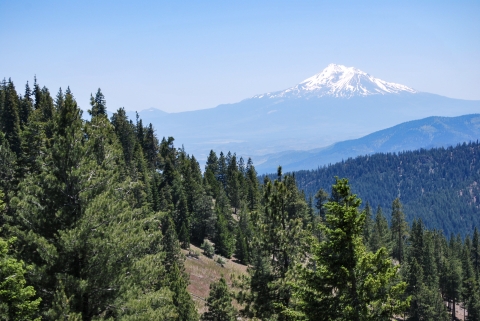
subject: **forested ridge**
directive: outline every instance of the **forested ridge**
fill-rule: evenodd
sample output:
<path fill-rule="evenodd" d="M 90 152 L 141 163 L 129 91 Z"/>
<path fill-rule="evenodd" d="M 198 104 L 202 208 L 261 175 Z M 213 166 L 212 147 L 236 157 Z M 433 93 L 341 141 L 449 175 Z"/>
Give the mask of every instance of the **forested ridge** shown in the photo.
<path fill-rule="evenodd" d="M 424 149 L 399 153 L 381 153 L 350 159 L 314 170 L 304 171 L 298 171 L 294 173 L 299 188 L 309 195 L 314 195 L 321 188 L 328 190 L 334 181 L 333 176 L 348 177 L 352 187 L 363 201 L 368 201 L 373 207 L 380 206 L 385 209 L 390 206 L 392 199 L 398 197 L 402 202 L 408 222 L 412 222 L 414 218 L 421 218 L 429 229 L 443 230 L 446 235 L 459 233 L 463 236 L 473 233 L 474 226 L 480 226 L 480 145 L 478 141 L 445 148 Z M 386 213 L 389 221 L 390 215 Z"/>
<path fill-rule="evenodd" d="M 279 167 L 277 174 L 259 181 L 253 163 L 231 153 L 210 153 L 204 172 L 196 159 L 181 148 L 176 148 L 172 137 L 157 139 L 153 125 L 144 125 L 141 119 L 130 120 L 122 107 L 108 120 L 105 98 L 100 89 L 90 98 L 90 120 L 85 120 L 71 90 L 61 90 L 54 96 L 35 80 L 31 89 L 28 82 L 20 95 L 11 80 L 0 83 L 0 320 L 234 320 L 238 318 L 264 320 L 390 320 L 396 318 L 414 320 L 449 320 L 456 316 L 446 308 L 459 304 L 470 320 L 480 320 L 480 238 L 477 230 L 463 238 L 456 233 L 447 239 L 441 231 L 427 229 L 420 218 L 407 223 L 401 199 L 392 196 L 387 206 L 374 208 L 356 196 L 357 188 L 345 178 L 328 178 L 330 185 L 327 190 L 317 189 L 310 198 L 297 186 L 299 175 L 284 175 Z M 248 266 L 247 274 L 234 278 L 229 284 L 223 277 L 210 285 L 210 294 L 206 301 L 208 311 L 200 316 L 187 289 L 189 278 L 181 248 L 197 257 L 217 257 L 218 262 L 231 259 Z M 203 247 L 203 255 L 190 249 L 191 244 Z"/>

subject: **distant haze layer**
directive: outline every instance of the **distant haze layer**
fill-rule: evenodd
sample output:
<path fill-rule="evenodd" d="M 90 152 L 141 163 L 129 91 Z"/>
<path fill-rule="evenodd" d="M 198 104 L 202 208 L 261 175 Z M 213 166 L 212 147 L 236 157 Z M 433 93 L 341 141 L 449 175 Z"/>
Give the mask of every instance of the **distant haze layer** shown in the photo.
<path fill-rule="evenodd" d="M 432 94 L 419 92 L 407 86 L 378 79 L 356 68 L 330 64 L 321 72 L 286 90 L 258 95 L 235 104 L 221 105 L 215 108 L 181 113 L 167 113 L 156 109 L 144 110 L 139 113 L 145 124 L 152 123 L 159 137 L 174 136 L 177 147 L 182 145 L 200 161 L 205 161 L 210 150 L 235 152 L 245 158 L 252 157 L 254 163 L 265 155 L 288 150 L 306 150 L 324 147 L 340 141 L 357 138 L 404 122 L 432 116 L 446 116 L 451 117 L 480 112 L 480 101 L 471 101 L 454 99 Z"/>

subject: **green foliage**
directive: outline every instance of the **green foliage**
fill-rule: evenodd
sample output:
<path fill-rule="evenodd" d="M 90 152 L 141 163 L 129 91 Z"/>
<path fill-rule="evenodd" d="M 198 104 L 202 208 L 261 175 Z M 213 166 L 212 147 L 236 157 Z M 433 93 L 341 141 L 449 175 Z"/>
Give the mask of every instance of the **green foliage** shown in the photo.
<path fill-rule="evenodd" d="M 397 259 L 400 263 L 403 261 L 404 255 L 405 241 L 408 235 L 408 226 L 405 220 L 405 216 L 402 210 L 402 206 L 398 197 L 392 203 L 391 228 L 390 227 L 391 232 L 392 242 L 393 246 L 392 253 L 393 258 Z"/>
<path fill-rule="evenodd" d="M 410 223 L 416 218 L 421 218 L 428 229 L 443 230 L 446 236 L 452 233 L 460 233 L 462 237 L 472 233 L 475 226 L 480 226 L 480 218 L 477 207 L 480 191 L 479 186 L 476 182 L 480 182 L 480 163 L 473 160 L 480 158 L 480 142 L 473 142 L 446 148 L 423 149 L 395 154 L 389 153 L 385 154 L 381 153 L 372 155 L 358 157 L 320 168 L 316 170 L 294 172 L 300 190 L 304 190 L 306 195 L 314 195 L 321 188 L 328 190 L 330 186 L 334 181 L 333 176 L 348 177 L 352 187 L 363 201 L 368 201 L 373 208 L 380 206 L 384 209 L 391 208 L 392 200 L 400 196 L 403 205 L 406 221 Z M 389 222 L 391 213 L 385 213 Z"/>
<path fill-rule="evenodd" d="M 15 277 L 0 277 L 0 300 L 1 318 L 59 320 L 195 320 L 199 317 L 187 288 L 189 281 L 181 248 L 190 249 L 190 243 L 201 244 L 205 254 L 213 258 L 215 250 L 220 254 L 216 261 L 221 264 L 235 252 L 235 259 L 248 266 L 248 276 L 244 276 L 237 297 L 243 307 L 242 316 L 267 320 L 307 319 L 385 320 L 406 310 L 408 320 L 447 320 L 444 299 L 451 305 L 458 303 L 467 308 L 469 320 L 479 320 L 480 237 L 477 230 L 464 224 L 476 220 L 471 214 L 478 196 L 478 163 L 470 161 L 480 150 L 478 142 L 452 148 L 389 155 L 377 155 L 351 160 L 312 172 L 303 172 L 284 176 L 279 168 L 275 182 L 266 177 L 261 186 L 251 159 L 246 162 L 235 154 L 211 151 L 203 175 L 196 159 L 181 148 L 175 148 L 173 137 L 158 139 L 151 124 L 144 127 L 141 119 L 129 120 L 124 109 L 120 109 L 107 120 L 105 98 L 99 89 L 92 99 L 91 120 L 85 121 L 70 90 L 59 91 L 54 100 L 46 87 L 41 88 L 35 79 L 32 93 L 27 82 L 24 96 L 18 96 L 11 80 L 0 83 L 0 186 L 6 206 L 0 210 L 0 273 L 13 273 Z M 234 318 L 227 284 L 212 283 L 209 313 L 216 310 L 227 320 Z M 360 200 L 351 193 L 346 180 L 336 180 L 330 196 L 325 191 L 333 175 L 343 171 L 353 178 L 351 185 L 369 200 L 363 212 L 358 211 Z M 379 207 L 389 205 L 398 194 L 403 198 L 405 213 L 398 199 L 393 202 L 392 215 L 386 218 Z M 424 229 L 434 226 L 461 233 L 447 240 L 441 231 Z M 379 206 L 373 219 L 369 203 Z M 410 235 L 406 221 L 413 222 Z M 306 188 L 306 194 L 297 188 L 297 184 Z M 427 221 L 414 220 L 417 214 Z"/>
<path fill-rule="evenodd" d="M 234 240 L 235 235 L 231 232 L 229 228 L 227 219 L 225 214 L 221 212 L 217 214 L 218 220 L 217 218 L 215 241 L 215 248 L 217 253 L 229 259 L 233 254 L 235 250 L 235 238 Z"/>
<path fill-rule="evenodd" d="M 390 235 L 390 231 L 388 227 L 388 223 L 380 207 L 378 207 L 375 218 L 372 230 L 372 236 L 369 240 L 369 248 L 374 252 L 378 251 L 380 248 L 384 247 L 388 249 L 390 248 L 390 242 L 391 244 Z"/>
<path fill-rule="evenodd" d="M 216 260 L 216 264 L 217 263 L 223 267 L 225 267 L 223 266 L 227 263 L 226 262 L 225 258 L 224 258 L 220 256 L 218 256 Z"/>
<path fill-rule="evenodd" d="M 106 105 L 106 101 L 104 96 L 102 93 L 100 87 L 95 95 L 95 99 L 92 94 L 90 100 L 91 109 L 88 111 L 93 118 L 94 117 L 101 115 L 106 116 L 107 114 Z"/>
<path fill-rule="evenodd" d="M 284 313 L 288 316 L 300 319 L 317 320 L 390 320 L 395 314 L 399 314 L 405 310 L 410 300 L 401 299 L 407 283 L 398 281 L 398 267 L 393 266 L 384 248 L 379 249 L 376 253 L 367 252 L 362 242 L 362 236 L 366 213 L 357 211 L 361 201 L 356 195 L 352 194 L 347 179 L 337 179 L 332 188 L 332 198 L 326 205 L 326 224 L 322 227 L 327 240 L 317 243 L 313 237 L 313 261 L 311 266 L 299 266 L 300 278 L 295 287 L 295 297 L 297 301 L 294 307 L 285 309 Z"/>
<path fill-rule="evenodd" d="M 19 98 L 15 89 L 13 82 L 9 78 L 8 84 L 3 84 L 4 95 L 4 99 L 2 120 L 2 124 L 1 128 L 4 133 L 12 151 L 17 155 L 17 157 L 21 155 L 21 140 L 20 136 L 21 132 L 20 126 L 19 105 Z"/>
<path fill-rule="evenodd" d="M 35 299 L 36 292 L 32 286 L 26 285 L 25 274 L 32 268 L 29 266 L 25 266 L 23 262 L 17 260 L 7 253 L 16 239 L 13 238 L 6 241 L 0 238 L 0 320 L 8 320 L 17 321 L 24 320 L 41 320 L 38 316 L 38 307 L 41 301 L 40 297 Z M 0 210 L 3 204 L 0 201 Z"/>
<path fill-rule="evenodd" d="M 254 219 L 256 221 L 255 232 L 256 238 L 253 245 L 254 251 L 250 272 L 252 296 L 249 309 L 250 313 L 261 319 L 276 318 L 284 319 L 284 316 L 280 314 L 282 307 L 289 307 L 291 302 L 291 287 L 288 283 L 290 271 L 296 264 L 305 261 L 306 234 L 303 228 L 307 213 L 307 207 L 303 195 L 297 191 L 294 178 L 290 176 L 282 177 L 280 167 L 278 179 L 273 182 L 267 181 L 264 187 L 264 193 L 263 200 L 264 208 L 262 213 L 258 213 Z"/>
<path fill-rule="evenodd" d="M 209 240 L 205 239 L 202 244 L 201 247 L 203 249 L 204 253 L 204 255 L 210 258 L 213 258 L 215 251 L 215 250 L 214 246 Z"/>
<path fill-rule="evenodd" d="M 203 314 L 201 320 L 206 321 L 232 321 L 236 320 L 236 312 L 231 302 L 231 299 L 225 279 L 222 277 L 219 281 L 211 283 L 210 288 L 210 293 L 207 299 L 207 303 L 208 311 Z"/>

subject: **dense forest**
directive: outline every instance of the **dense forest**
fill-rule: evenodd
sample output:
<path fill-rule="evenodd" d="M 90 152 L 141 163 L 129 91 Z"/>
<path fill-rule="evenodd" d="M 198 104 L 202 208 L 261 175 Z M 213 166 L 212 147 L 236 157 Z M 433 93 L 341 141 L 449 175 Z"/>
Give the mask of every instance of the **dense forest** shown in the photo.
<path fill-rule="evenodd" d="M 365 205 L 355 193 L 364 191 L 352 183 L 359 176 L 336 174 L 344 178 L 326 177 L 331 186 L 327 189 L 307 190 L 307 196 L 298 186 L 300 175 L 284 175 L 279 167 L 277 174 L 259 181 L 253 163 L 231 153 L 210 153 L 203 172 L 197 160 L 182 148 L 176 148 L 172 137 L 157 139 L 153 125 L 144 126 L 141 119 L 130 120 L 122 107 L 108 119 L 105 98 L 100 89 L 91 98 L 89 120 L 85 120 L 70 89 L 52 96 L 47 88 L 41 88 L 35 79 L 32 89 L 27 82 L 24 93 L 19 95 L 11 79 L 0 84 L 0 320 L 234 320 L 238 318 L 256 320 L 389 320 L 393 318 L 413 320 L 449 320 L 455 317 L 456 305 L 472 320 L 480 320 L 480 237 L 477 229 L 463 237 L 457 233 L 447 239 L 441 231 L 427 229 L 421 218 L 415 218 L 409 226 L 400 200 L 395 194 L 384 207 Z M 185 268 L 185 253 L 193 252 L 191 245 L 201 246 L 205 257 L 216 255 L 248 266 L 247 273 L 229 283 L 223 278 L 211 283 L 206 312 L 200 316 L 187 289 L 189 278 Z M 417 185 L 423 184 L 419 175 Z"/>
<path fill-rule="evenodd" d="M 384 208 L 389 207 L 393 199 L 398 197 L 402 202 L 408 222 L 412 223 L 414 218 L 421 218 L 427 228 L 441 230 L 447 235 L 460 233 L 462 237 L 473 233 L 474 226 L 480 226 L 480 161 L 480 145 L 477 141 L 446 148 L 437 148 L 426 150 L 408 151 L 400 153 L 382 153 L 350 159 L 314 170 L 306 171 L 299 171 L 294 173 L 299 188 L 305 192 L 307 196 L 314 196 L 319 189 L 329 190 L 335 176 L 347 177 L 353 189 L 363 201 L 368 201 L 373 207 L 380 206 Z M 387 219 L 390 220 L 390 214 L 386 213 Z"/>

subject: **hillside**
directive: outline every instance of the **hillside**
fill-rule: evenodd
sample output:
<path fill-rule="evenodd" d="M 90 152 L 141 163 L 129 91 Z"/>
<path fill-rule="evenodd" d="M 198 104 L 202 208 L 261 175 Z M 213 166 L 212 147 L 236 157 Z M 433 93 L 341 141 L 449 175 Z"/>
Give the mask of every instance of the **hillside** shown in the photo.
<path fill-rule="evenodd" d="M 407 221 L 411 222 L 415 218 L 421 218 L 428 229 L 442 229 L 447 236 L 451 233 L 464 235 L 471 234 L 475 226 L 480 227 L 480 162 L 480 144 L 475 142 L 454 147 L 412 151 L 399 153 L 382 153 L 350 159 L 315 170 L 294 172 L 299 189 L 305 190 L 306 195 L 314 195 L 321 187 L 329 192 L 335 176 L 348 178 L 354 192 L 363 200 L 364 204 L 368 201 L 372 207 L 381 206 L 388 219 L 390 218 L 392 201 L 398 196 L 404 207 Z"/>
<path fill-rule="evenodd" d="M 309 169 L 314 169 L 320 166 L 331 164 L 353 157 L 377 153 L 400 152 L 425 148 L 443 147 L 454 146 L 460 143 L 474 141 L 480 138 L 480 113 L 455 117 L 430 117 L 418 120 L 406 122 L 368 135 L 357 139 L 340 142 L 324 148 L 305 151 L 286 151 L 255 158 L 257 171 L 261 173 L 274 173 L 279 164 L 286 171 L 291 171 Z"/>

